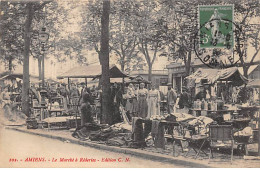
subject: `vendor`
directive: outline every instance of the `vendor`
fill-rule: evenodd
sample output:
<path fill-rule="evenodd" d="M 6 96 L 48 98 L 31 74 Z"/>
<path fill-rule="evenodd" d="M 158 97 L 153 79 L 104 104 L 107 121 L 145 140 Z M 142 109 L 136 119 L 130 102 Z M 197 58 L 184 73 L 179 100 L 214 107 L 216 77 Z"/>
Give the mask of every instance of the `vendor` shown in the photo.
<path fill-rule="evenodd" d="M 83 102 L 80 109 L 81 109 L 81 126 L 83 126 L 87 123 L 91 123 L 93 122 L 92 111 L 90 103 L 90 98 L 89 93 L 83 93 Z"/>
<path fill-rule="evenodd" d="M 189 112 L 189 108 L 191 107 L 190 97 L 191 97 L 186 87 L 182 87 L 182 91 L 183 91 L 181 95 L 180 96 L 179 102 L 178 104 L 180 109 L 183 109 L 182 111 L 184 112 L 182 113 L 187 113 Z"/>

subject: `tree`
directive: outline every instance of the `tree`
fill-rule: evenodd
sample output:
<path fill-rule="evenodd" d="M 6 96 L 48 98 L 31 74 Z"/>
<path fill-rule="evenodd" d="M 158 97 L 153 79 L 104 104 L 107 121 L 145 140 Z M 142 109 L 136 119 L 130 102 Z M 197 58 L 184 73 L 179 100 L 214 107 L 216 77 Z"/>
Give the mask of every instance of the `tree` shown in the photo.
<path fill-rule="evenodd" d="M 101 20 L 101 34 L 100 49 L 99 58 L 102 68 L 102 74 L 101 78 L 102 88 L 102 118 L 101 123 L 105 123 L 112 124 L 111 110 L 110 105 L 111 107 L 110 94 L 110 89 L 109 60 L 109 22 L 110 4 L 110 0 L 103 0 L 103 10 Z"/>
<path fill-rule="evenodd" d="M 124 71 L 126 66 L 127 65 L 133 60 L 137 58 L 138 51 L 135 50 L 138 43 L 137 41 L 137 37 L 134 31 L 134 27 L 133 23 L 135 18 L 133 14 L 135 9 L 134 8 L 134 1 L 132 0 L 125 0 L 121 1 L 115 1 L 113 7 L 114 11 L 112 15 L 110 21 L 111 19 L 110 26 L 111 24 L 110 49 L 115 52 L 116 56 L 118 56 L 118 62 L 121 66 L 121 70 Z"/>
<path fill-rule="evenodd" d="M 22 111 L 28 116 L 30 116 L 29 111 L 30 111 L 29 104 L 29 85 L 30 80 L 29 75 L 29 62 L 30 44 L 30 34 L 32 21 L 34 13 L 33 5 L 32 3 L 28 3 L 27 5 L 26 3 L 26 14 L 25 29 L 24 33 L 25 35 L 24 46 L 24 50 L 23 69 L 23 77 L 22 96 Z"/>
<path fill-rule="evenodd" d="M 1 37 L 0 44 L 0 58 L 2 61 L 7 63 L 7 67 L 9 71 L 13 70 L 15 66 L 14 63 L 15 61 L 19 63 L 21 63 L 23 59 L 23 57 L 22 53 L 24 49 L 23 38 L 23 26 L 25 18 L 23 17 L 25 9 L 25 5 L 24 4 L 14 3 L 10 3 L 6 1 L 2 1 L 0 2 L 1 14 L 0 33 Z"/>
<path fill-rule="evenodd" d="M 114 53 L 118 63 L 120 64 L 122 70 L 124 71 L 126 67 L 129 68 L 128 64 L 130 64 L 132 60 L 138 59 L 138 51 L 136 51 L 137 42 L 137 38 L 135 32 L 133 23 L 135 19 L 133 15 L 135 9 L 134 4 L 135 0 L 123 0 L 121 1 L 112 1 L 111 3 L 110 18 L 109 23 L 110 35 L 110 39 L 109 48 L 111 57 Z M 100 45 L 101 23 L 100 19 L 102 11 L 102 0 L 92 0 L 94 1 L 89 1 L 87 5 L 83 6 L 82 21 L 81 26 L 82 24 L 82 31 L 81 31 L 84 36 L 83 41 L 84 46 L 91 50 L 95 50 L 99 55 L 100 51 Z"/>
<path fill-rule="evenodd" d="M 244 76 L 248 78 L 248 72 L 249 68 L 255 61 L 260 49 L 259 43 L 260 39 L 259 34 L 260 25 L 255 21 L 259 21 L 260 14 L 259 1 L 247 1 L 243 0 L 237 1 L 231 0 L 230 3 L 234 3 L 235 7 L 235 19 L 240 29 L 241 35 L 241 41 L 245 41 L 243 42 L 238 42 L 238 44 L 244 44 L 241 46 L 236 46 L 235 49 L 239 56 L 239 59 L 243 68 Z M 254 51 L 250 57 L 247 50 L 251 47 L 251 52 L 254 48 Z"/>
<path fill-rule="evenodd" d="M 138 49 L 143 55 L 145 59 L 148 66 L 148 80 L 151 81 L 152 77 L 152 68 L 155 60 L 160 52 L 162 52 L 165 48 L 165 42 L 162 33 L 162 28 L 166 27 L 165 22 L 165 17 L 161 15 L 160 10 L 161 6 L 155 1 L 151 1 L 146 0 L 139 2 L 137 1 L 135 5 L 136 10 L 135 13 L 135 27 L 134 31 L 136 32 L 138 39 Z"/>
<path fill-rule="evenodd" d="M 185 66 L 186 76 L 190 74 L 191 70 L 191 62 L 192 54 L 194 50 L 193 43 L 195 36 L 198 30 L 197 15 L 197 8 L 199 4 L 208 5 L 217 3 L 215 0 L 208 1 L 204 0 L 194 1 L 184 0 L 162 0 L 158 2 L 162 3 L 162 9 L 161 9 L 164 13 L 164 15 L 171 14 L 166 18 L 167 28 L 168 29 L 164 29 L 164 38 L 167 42 L 168 46 L 168 51 L 164 54 L 167 55 L 169 59 L 182 59 Z"/>
<path fill-rule="evenodd" d="M 2 5 L 8 9 L 5 11 L 1 8 L 1 15 L 4 17 L 1 17 L 1 35 L 5 35 L 1 40 L 1 45 L 8 48 L 1 48 L 1 53 L 8 54 L 15 48 L 18 57 L 19 51 L 23 54 L 23 76 L 22 99 L 22 111 L 28 116 L 30 116 L 29 99 L 29 89 L 30 85 L 29 70 L 29 59 L 31 42 L 32 30 L 32 24 L 35 11 L 42 9 L 46 4 L 51 1 L 45 1 L 43 2 L 11 2 L 13 3 L 7 2 L 1 2 L 1 7 Z M 18 36 L 17 32 L 22 32 L 20 37 L 13 37 Z M 13 29 L 12 30 L 13 26 L 19 29 Z"/>
<path fill-rule="evenodd" d="M 235 47 L 235 52 L 237 52 L 242 66 L 244 70 L 244 75 L 247 76 L 248 68 L 253 64 L 256 57 L 259 52 L 259 25 L 255 25 L 253 21 L 259 20 L 259 2 L 257 1 L 236 0 L 222 1 L 213 0 L 207 1 L 203 0 L 195 1 L 190 1 L 186 0 L 182 1 L 178 0 L 162 0 L 158 2 L 160 2 L 163 6 L 162 10 L 167 14 L 173 14 L 167 17 L 167 24 L 168 28 L 165 33 L 165 40 L 167 40 L 169 45 L 168 47 L 169 51 L 166 55 L 171 58 L 180 58 L 184 60 L 186 71 L 186 75 L 190 75 L 190 68 L 191 56 L 193 49 L 193 42 L 194 36 L 198 30 L 193 28 L 197 28 L 197 8 L 199 4 L 208 5 L 213 4 L 217 5 L 234 4 L 234 13 L 235 23 L 241 27 L 241 36 L 243 35 L 242 39 L 245 40 L 244 45 L 248 44 L 249 46 L 254 47 L 255 51 L 250 57 L 246 57 L 251 60 L 245 60 L 246 54 L 246 48 L 241 46 Z"/>

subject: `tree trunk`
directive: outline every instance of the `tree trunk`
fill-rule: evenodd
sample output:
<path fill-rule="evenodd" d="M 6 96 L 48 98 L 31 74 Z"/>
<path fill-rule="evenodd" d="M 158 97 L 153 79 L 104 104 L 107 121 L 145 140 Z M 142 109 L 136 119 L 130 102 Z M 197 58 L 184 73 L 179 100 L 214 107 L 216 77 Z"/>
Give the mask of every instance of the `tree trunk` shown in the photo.
<path fill-rule="evenodd" d="M 101 123 L 112 124 L 112 112 L 110 106 L 111 106 L 110 93 L 110 84 L 109 65 L 109 22 L 110 4 L 110 0 L 103 0 L 103 9 L 101 21 L 101 47 L 99 55 L 100 62 L 102 65 L 102 74 L 101 78 L 102 84 L 102 110 Z"/>
<path fill-rule="evenodd" d="M 245 66 L 243 68 L 243 72 L 245 77 L 248 78 L 248 71 L 249 67 Z"/>
<path fill-rule="evenodd" d="M 125 63 L 127 62 L 124 61 L 122 62 L 121 63 L 121 71 L 124 71 L 125 67 Z"/>
<path fill-rule="evenodd" d="M 41 61 L 42 61 L 41 57 L 38 57 L 38 66 L 39 76 L 38 77 L 40 81 L 42 79 L 41 72 L 42 72 L 41 65 L 42 67 Z"/>
<path fill-rule="evenodd" d="M 148 64 L 148 81 L 152 81 L 152 65 L 150 64 Z"/>
<path fill-rule="evenodd" d="M 23 77 L 22 96 L 22 112 L 28 116 L 28 117 L 30 116 L 29 99 L 29 89 L 30 85 L 29 70 L 29 61 L 30 43 L 30 34 L 32 21 L 34 13 L 33 9 L 33 5 L 32 3 L 28 3 L 26 6 L 26 14 L 25 29 L 24 34 L 25 40 L 24 45 L 24 50 L 23 69 Z"/>
<path fill-rule="evenodd" d="M 187 77 L 190 73 L 190 69 L 191 59 L 191 51 L 189 51 L 188 54 L 188 59 L 187 59 L 185 64 L 186 70 L 186 75 Z"/>

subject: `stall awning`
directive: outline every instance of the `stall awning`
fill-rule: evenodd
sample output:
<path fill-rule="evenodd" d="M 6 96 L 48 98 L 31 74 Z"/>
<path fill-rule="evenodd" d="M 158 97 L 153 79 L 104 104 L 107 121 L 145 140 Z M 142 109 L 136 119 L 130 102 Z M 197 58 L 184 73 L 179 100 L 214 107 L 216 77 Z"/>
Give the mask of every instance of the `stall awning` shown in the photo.
<path fill-rule="evenodd" d="M 199 83 L 201 79 L 207 80 L 207 84 L 213 84 L 217 81 L 231 81 L 232 84 L 236 86 L 239 86 L 244 84 L 248 82 L 248 81 L 239 71 L 237 67 L 230 67 L 232 68 L 220 69 L 201 68 L 200 68 L 194 73 L 191 75 L 185 78 L 186 79 L 189 81 L 196 83 Z"/>
<path fill-rule="evenodd" d="M 254 80 L 250 80 L 247 85 L 247 87 L 256 88 L 260 88 L 260 79 L 256 79 Z"/>
<path fill-rule="evenodd" d="M 88 65 L 90 66 L 85 66 L 77 67 L 73 68 L 66 72 L 56 77 L 59 79 L 68 78 L 95 78 L 100 76 L 102 72 L 101 65 Z M 118 78 L 127 77 L 127 75 L 122 72 L 116 65 L 111 65 L 110 68 L 110 78 Z"/>

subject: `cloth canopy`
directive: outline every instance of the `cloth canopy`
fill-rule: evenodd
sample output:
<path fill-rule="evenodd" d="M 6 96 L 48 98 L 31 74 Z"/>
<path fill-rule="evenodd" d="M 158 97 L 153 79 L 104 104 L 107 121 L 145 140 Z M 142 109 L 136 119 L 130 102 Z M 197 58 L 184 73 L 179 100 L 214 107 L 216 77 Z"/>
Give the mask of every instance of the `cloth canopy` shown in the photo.
<path fill-rule="evenodd" d="M 231 81 L 231 85 L 232 84 L 235 86 L 239 86 L 244 84 L 248 82 L 248 81 L 239 71 L 237 67 L 230 67 L 232 68 L 220 69 L 201 68 L 200 68 L 194 73 L 191 75 L 185 78 L 188 82 L 199 83 L 202 79 L 207 80 L 206 84 L 213 84 L 217 81 Z"/>
<path fill-rule="evenodd" d="M 68 78 L 93 78 L 100 77 L 102 72 L 101 65 L 88 65 L 90 66 L 85 66 L 77 67 L 73 68 L 62 74 L 56 77 L 59 79 Z M 118 78 L 127 77 L 127 75 L 122 72 L 116 65 L 112 65 L 108 68 L 110 68 L 110 78 Z"/>

